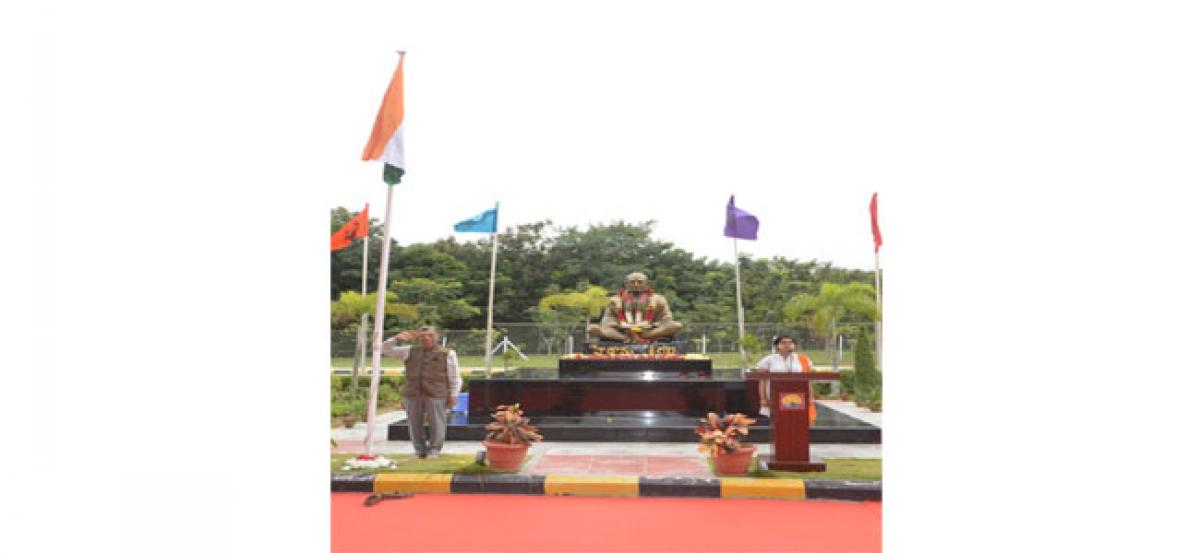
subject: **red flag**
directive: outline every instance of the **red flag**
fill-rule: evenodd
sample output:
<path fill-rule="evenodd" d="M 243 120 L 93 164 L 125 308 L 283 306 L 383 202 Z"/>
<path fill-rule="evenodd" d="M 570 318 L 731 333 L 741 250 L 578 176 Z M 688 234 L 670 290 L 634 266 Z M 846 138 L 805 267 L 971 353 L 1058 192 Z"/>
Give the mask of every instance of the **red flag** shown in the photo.
<path fill-rule="evenodd" d="M 331 236 L 331 251 L 336 251 L 350 246 L 355 238 L 363 238 L 368 236 L 369 228 L 369 220 L 368 209 L 369 205 L 365 205 L 363 210 L 357 215 L 352 218 L 342 227 Z"/>
<path fill-rule="evenodd" d="M 882 244 L 882 238 L 878 223 L 877 202 L 877 192 L 873 193 L 870 205 L 871 222 L 875 248 L 875 252 L 877 253 L 879 248 Z"/>

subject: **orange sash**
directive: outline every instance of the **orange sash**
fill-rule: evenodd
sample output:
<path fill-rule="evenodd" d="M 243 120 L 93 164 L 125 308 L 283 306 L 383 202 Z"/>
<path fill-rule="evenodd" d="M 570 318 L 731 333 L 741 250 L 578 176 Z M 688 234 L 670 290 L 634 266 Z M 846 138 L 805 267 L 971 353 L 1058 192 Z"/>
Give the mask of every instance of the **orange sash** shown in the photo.
<path fill-rule="evenodd" d="M 816 417 L 815 400 L 815 396 L 810 383 L 809 396 L 808 413 L 810 425 L 815 421 Z M 807 373 L 811 371 L 811 361 L 809 357 L 800 353 L 795 353 L 799 360 L 800 360 L 802 372 Z"/>

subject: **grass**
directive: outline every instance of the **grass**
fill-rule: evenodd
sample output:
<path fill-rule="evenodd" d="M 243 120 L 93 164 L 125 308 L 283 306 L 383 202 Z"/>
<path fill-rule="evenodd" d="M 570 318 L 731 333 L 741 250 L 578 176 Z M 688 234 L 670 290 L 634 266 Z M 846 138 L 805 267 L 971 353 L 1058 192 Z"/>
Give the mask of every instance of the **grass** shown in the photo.
<path fill-rule="evenodd" d="M 557 368 L 558 355 L 545 355 L 536 354 L 528 356 L 528 360 L 518 359 L 510 363 L 509 368 Z M 735 352 L 719 352 L 708 354 L 713 361 L 713 368 L 739 368 L 741 364 L 739 354 Z M 823 365 L 832 365 L 830 353 L 818 350 L 803 352 L 812 359 L 814 364 Z M 477 355 L 464 355 L 459 357 L 460 366 L 469 367 L 483 367 L 485 357 Z M 353 366 L 353 359 L 349 357 L 336 357 L 331 359 L 331 367 L 348 368 Z M 396 368 L 403 367 L 403 361 L 384 357 L 381 362 L 381 367 Z M 841 368 L 853 368 L 848 352 L 840 365 Z M 502 361 L 498 358 L 493 358 L 493 368 L 503 367 Z M 759 358 L 752 358 L 750 363 L 756 363 Z"/>
<path fill-rule="evenodd" d="M 801 478 L 809 480 L 870 480 L 877 481 L 882 479 L 882 459 L 836 458 L 826 458 L 827 471 L 821 472 L 797 472 L 768 470 L 764 471 L 752 470 L 747 476 L 770 478 Z M 756 468 L 757 458 L 751 466 Z"/>
<path fill-rule="evenodd" d="M 825 458 L 826 472 L 798 472 L 771 470 L 759 470 L 757 455 L 751 461 L 750 469 L 745 476 L 759 478 L 780 478 L 814 480 L 857 480 L 878 481 L 882 479 L 882 459 L 836 458 Z M 712 458 L 705 459 L 709 465 L 710 469 L 714 469 Z"/>
<path fill-rule="evenodd" d="M 385 472 L 408 473 L 477 474 L 506 473 L 475 464 L 475 455 L 461 454 L 444 454 L 435 459 L 418 459 L 412 454 L 385 454 L 384 456 L 396 462 L 395 467 L 388 469 L 363 469 L 341 470 L 342 463 L 358 454 L 352 453 L 333 453 L 331 457 L 331 473 L 378 473 Z M 752 461 L 751 469 L 746 476 L 761 478 L 800 478 L 808 480 L 859 480 L 878 481 L 882 479 L 882 459 L 826 458 L 827 471 L 820 472 L 760 471 L 756 469 L 757 458 Z M 712 460 L 706 459 L 711 468 Z"/>
<path fill-rule="evenodd" d="M 502 473 L 475 463 L 475 454 L 443 454 L 435 459 L 419 459 L 413 454 L 383 454 L 383 456 L 394 461 L 395 465 L 391 468 L 385 469 L 361 469 L 341 470 L 344 462 L 358 455 L 354 453 L 332 453 L 331 458 L 331 473 L 347 474 L 362 473 L 429 473 L 452 474 L 479 474 Z"/>

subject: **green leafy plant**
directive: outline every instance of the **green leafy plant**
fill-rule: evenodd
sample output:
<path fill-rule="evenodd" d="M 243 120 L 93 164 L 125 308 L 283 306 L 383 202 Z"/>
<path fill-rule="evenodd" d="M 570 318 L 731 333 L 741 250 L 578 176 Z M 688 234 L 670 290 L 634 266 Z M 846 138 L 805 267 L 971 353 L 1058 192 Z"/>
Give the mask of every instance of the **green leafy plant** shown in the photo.
<path fill-rule="evenodd" d="M 499 405 L 491 415 L 494 421 L 486 426 L 488 433 L 486 439 L 488 441 L 514 445 L 522 444 L 529 445 L 533 442 L 543 440 L 536 427 L 530 424 L 530 419 L 524 416 L 518 403 L 510 405 Z"/>
<path fill-rule="evenodd" d="M 748 333 L 741 338 L 738 343 L 746 353 L 749 362 L 754 363 L 766 353 L 765 341 L 753 334 Z"/>
<path fill-rule="evenodd" d="M 722 418 L 713 413 L 709 412 L 707 418 L 699 419 L 702 424 L 695 429 L 695 433 L 700 436 L 700 445 L 697 451 L 706 452 L 713 456 L 735 452 L 742 447 L 741 438 L 749 434 L 749 425 L 755 424 L 756 420 L 740 413 L 729 414 Z"/>
<path fill-rule="evenodd" d="M 843 369 L 838 372 L 841 378 L 839 382 L 840 390 L 840 395 L 847 397 L 853 397 L 856 392 L 855 388 L 856 378 L 856 371 L 853 369 Z"/>
<path fill-rule="evenodd" d="M 855 364 L 854 385 L 856 403 L 860 406 L 871 408 L 881 403 L 882 387 L 882 380 L 880 372 L 875 368 L 875 360 L 874 349 L 868 340 L 864 337 L 859 339 L 854 351 Z"/>

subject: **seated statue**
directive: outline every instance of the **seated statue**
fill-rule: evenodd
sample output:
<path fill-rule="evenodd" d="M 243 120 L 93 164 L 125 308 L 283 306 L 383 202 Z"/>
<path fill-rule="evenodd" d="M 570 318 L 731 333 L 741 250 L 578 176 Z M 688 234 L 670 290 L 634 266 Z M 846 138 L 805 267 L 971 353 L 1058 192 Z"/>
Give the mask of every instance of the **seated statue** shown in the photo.
<path fill-rule="evenodd" d="M 664 296 L 655 294 L 649 285 L 648 278 L 643 273 L 633 272 L 626 276 L 621 289 L 616 295 L 610 297 L 599 324 L 590 324 L 587 328 L 588 334 L 599 338 L 626 343 L 637 343 L 661 340 L 671 337 L 682 328 L 682 324 L 673 320 L 667 300 Z"/>

